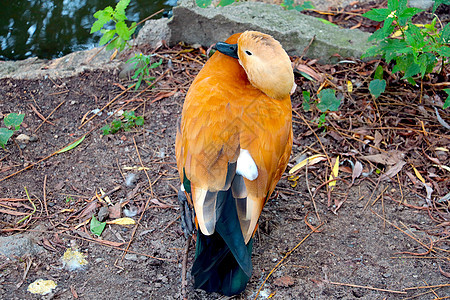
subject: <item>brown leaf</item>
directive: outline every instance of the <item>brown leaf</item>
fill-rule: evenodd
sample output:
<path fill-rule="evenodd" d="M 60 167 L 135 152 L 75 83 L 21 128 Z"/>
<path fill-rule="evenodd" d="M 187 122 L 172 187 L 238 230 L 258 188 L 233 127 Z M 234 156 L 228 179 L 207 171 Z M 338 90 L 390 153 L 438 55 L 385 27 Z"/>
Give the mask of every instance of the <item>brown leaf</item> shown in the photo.
<path fill-rule="evenodd" d="M 353 169 L 352 178 L 352 185 L 354 182 L 354 180 L 360 176 L 362 172 L 363 168 L 362 164 L 358 161 L 356 161 L 356 162 Z"/>
<path fill-rule="evenodd" d="M 381 134 L 380 135 L 379 131 L 375 131 L 374 145 L 375 147 L 379 147 L 379 145 L 381 142 L 383 138 Z"/>
<path fill-rule="evenodd" d="M 302 72 L 308 75 L 318 81 L 319 83 L 323 81 L 323 77 L 322 74 L 317 73 L 316 71 L 309 67 L 305 65 L 301 64 L 302 65 L 298 65 L 294 68 L 299 72 Z"/>
<path fill-rule="evenodd" d="M 398 173 L 400 172 L 403 167 L 406 163 L 405 161 L 399 161 L 393 166 L 389 167 L 387 171 L 381 176 L 381 180 L 388 180 L 393 177 Z"/>
<path fill-rule="evenodd" d="M 280 277 L 275 279 L 274 282 L 275 285 L 281 287 L 288 287 L 294 285 L 294 280 L 291 276 L 287 275 Z"/>
<path fill-rule="evenodd" d="M 114 205 L 109 207 L 108 206 L 109 213 L 109 217 L 112 219 L 116 219 L 121 217 L 121 206 L 119 202 Z"/>
<path fill-rule="evenodd" d="M 87 206 L 80 214 L 80 215 L 77 217 L 81 219 L 85 217 L 85 216 L 89 216 L 93 214 L 93 211 L 97 208 L 98 202 L 97 200 L 90 202 Z"/>
<path fill-rule="evenodd" d="M 154 99 L 152 99 L 151 103 L 153 103 L 162 99 L 165 98 L 173 96 L 177 91 L 178 90 L 173 90 L 175 91 L 167 92 L 159 92 Z"/>
<path fill-rule="evenodd" d="M 394 150 L 392 151 L 387 152 L 389 153 L 382 153 L 373 155 L 369 155 L 360 157 L 362 159 L 364 159 L 371 162 L 378 163 L 384 165 L 391 165 L 391 166 L 396 164 L 403 159 L 404 155 L 404 153 L 400 151 Z"/>

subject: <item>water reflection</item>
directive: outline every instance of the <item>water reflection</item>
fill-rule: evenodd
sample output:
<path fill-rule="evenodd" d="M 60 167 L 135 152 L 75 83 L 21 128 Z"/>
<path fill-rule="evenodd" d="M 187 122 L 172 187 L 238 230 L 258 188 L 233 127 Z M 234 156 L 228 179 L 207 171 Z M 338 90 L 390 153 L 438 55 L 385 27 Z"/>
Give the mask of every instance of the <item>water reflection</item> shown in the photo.
<path fill-rule="evenodd" d="M 6 0 L 0 0 L 0 56 L 1 60 L 14 60 L 23 59 L 33 56 L 37 56 L 41 58 L 54 58 L 75 51 L 93 48 L 99 40 L 100 35 L 90 35 L 90 28 L 95 20 L 93 14 L 98 10 L 103 9 L 107 6 L 115 6 L 117 1 L 111 0 L 18 0 L 14 1 Z M 176 0 L 132 0 L 127 10 L 127 16 L 130 21 L 138 21 L 161 9 L 165 9 L 165 15 L 168 15 L 172 7 L 176 4 Z"/>

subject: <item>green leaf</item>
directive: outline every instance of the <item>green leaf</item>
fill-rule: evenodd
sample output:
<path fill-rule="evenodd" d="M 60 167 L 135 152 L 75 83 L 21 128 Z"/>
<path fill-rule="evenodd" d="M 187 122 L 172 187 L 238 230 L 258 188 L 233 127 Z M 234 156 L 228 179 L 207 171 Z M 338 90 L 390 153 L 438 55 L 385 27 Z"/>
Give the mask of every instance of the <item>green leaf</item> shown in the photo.
<path fill-rule="evenodd" d="M 450 89 L 448 88 L 443 90 L 448 94 L 448 97 L 447 97 L 443 106 L 443 109 L 445 109 L 449 107 L 450 107 Z"/>
<path fill-rule="evenodd" d="M 450 57 L 450 47 L 448 46 L 441 46 L 440 48 L 436 49 L 436 52 L 440 55 L 446 57 Z"/>
<path fill-rule="evenodd" d="M 196 0 L 196 3 L 199 7 L 204 8 L 205 8 L 211 5 L 212 1 L 213 0 Z"/>
<path fill-rule="evenodd" d="M 100 46 L 104 45 L 110 41 L 114 36 L 116 32 L 116 30 L 112 29 L 113 30 L 108 30 L 102 31 L 103 35 L 100 39 L 99 44 Z"/>
<path fill-rule="evenodd" d="M 434 54 L 430 53 L 421 53 L 423 54 L 419 55 L 418 60 L 417 60 L 420 67 L 421 78 L 422 76 L 422 79 L 427 72 L 428 74 L 428 70 L 433 69 L 435 65 L 436 61 L 436 58 Z"/>
<path fill-rule="evenodd" d="M 284 2 L 280 5 L 283 7 L 288 10 L 290 10 L 294 9 L 294 0 L 284 0 Z"/>
<path fill-rule="evenodd" d="M 408 19 L 417 14 L 423 11 L 424 10 L 414 7 L 411 7 L 407 8 L 397 16 L 400 18 L 404 18 Z"/>
<path fill-rule="evenodd" d="M 450 23 L 446 23 L 448 24 L 440 31 L 440 37 L 439 42 L 443 44 L 446 43 L 450 43 Z"/>
<path fill-rule="evenodd" d="M 160 61 L 154 63 L 150 65 L 150 69 L 156 68 L 157 67 L 161 65 L 162 63 L 162 59 L 158 60 Z"/>
<path fill-rule="evenodd" d="M 101 30 L 105 23 L 106 25 L 107 21 L 105 22 L 98 20 L 96 21 L 95 21 L 91 28 L 90 32 L 91 34 L 100 30 Z"/>
<path fill-rule="evenodd" d="M 226 6 L 231 4 L 235 2 L 234 0 L 222 0 L 219 2 L 219 6 Z"/>
<path fill-rule="evenodd" d="M 129 32 L 130 37 L 132 36 L 137 28 L 136 24 L 138 23 L 134 22 L 133 22 L 128 30 Z"/>
<path fill-rule="evenodd" d="M 130 120 L 134 119 L 135 117 L 135 112 L 133 111 L 124 111 L 123 116 L 125 119 Z"/>
<path fill-rule="evenodd" d="M 318 126 L 319 128 L 323 126 L 325 124 L 326 120 L 326 115 L 327 114 L 323 113 L 319 116 L 318 122 Z"/>
<path fill-rule="evenodd" d="M 120 0 L 117 4 L 115 8 L 115 10 L 116 14 L 121 15 L 125 15 L 125 11 L 128 6 L 130 2 L 130 0 Z M 123 18 L 122 20 L 124 20 Z"/>
<path fill-rule="evenodd" d="M 380 9 L 373 9 L 363 14 L 362 16 L 372 20 L 375 21 L 380 22 L 384 21 L 390 14 L 391 12 L 392 11 L 386 8 L 382 8 Z"/>
<path fill-rule="evenodd" d="M 94 217 L 96 216 L 92 216 L 90 224 L 90 231 L 95 235 L 100 236 L 104 230 L 106 225 L 106 222 L 100 222 Z"/>
<path fill-rule="evenodd" d="M 12 127 L 13 130 L 17 130 L 20 129 L 20 126 L 24 119 L 25 114 L 9 113 L 4 118 L 4 122 L 5 126 L 10 127 Z"/>
<path fill-rule="evenodd" d="M 129 31 L 127 26 L 125 23 L 125 21 L 121 21 L 117 23 L 116 24 L 116 30 L 118 35 L 125 41 L 127 41 L 130 37 Z"/>
<path fill-rule="evenodd" d="M 308 91 L 302 91 L 303 99 L 302 106 L 305 112 L 306 111 L 310 111 L 311 107 L 310 108 L 311 101 L 310 96 L 310 92 Z"/>
<path fill-rule="evenodd" d="M 404 76 L 401 78 L 404 79 L 417 75 L 420 71 L 420 66 L 418 64 L 414 63 L 412 63 L 406 68 Z"/>
<path fill-rule="evenodd" d="M 94 22 L 94 23 L 91 28 L 91 34 L 98 31 L 107 23 L 112 20 L 112 13 L 113 12 L 109 11 L 113 9 L 110 7 L 108 7 L 103 10 L 100 10 L 95 13 L 94 14 L 93 16 L 98 19 Z"/>
<path fill-rule="evenodd" d="M 6 128 L 0 128 L 0 146 L 3 148 L 5 148 L 5 146 L 11 136 L 13 135 L 14 131 Z"/>
<path fill-rule="evenodd" d="M 388 0 L 388 2 L 387 6 L 390 11 L 394 11 L 398 9 L 399 7 L 399 0 Z"/>
<path fill-rule="evenodd" d="M 335 90 L 331 89 L 325 89 L 321 91 L 320 92 L 318 96 L 320 100 L 321 101 L 317 104 L 317 108 L 322 112 L 331 111 L 337 111 L 341 103 L 340 99 L 337 99 L 335 95 Z"/>
<path fill-rule="evenodd" d="M 112 133 L 114 133 L 118 131 L 122 126 L 122 121 L 117 119 L 113 120 L 111 124 L 112 126 Z"/>
<path fill-rule="evenodd" d="M 111 127 L 108 125 L 106 125 L 99 130 L 102 130 L 102 134 L 105 135 L 107 135 L 111 133 Z"/>
<path fill-rule="evenodd" d="M 374 79 L 381 79 L 379 80 L 383 79 L 383 67 L 380 65 L 378 65 L 374 73 Z"/>
<path fill-rule="evenodd" d="M 59 154 L 73 149 L 76 147 L 85 139 L 86 135 L 83 135 L 82 137 L 70 144 L 64 148 L 55 152 L 55 154 Z"/>
<path fill-rule="evenodd" d="M 375 79 L 371 81 L 369 85 L 369 90 L 372 95 L 376 98 L 377 98 L 385 91 L 386 85 L 386 81 L 383 79 Z"/>
<path fill-rule="evenodd" d="M 337 25 L 329 21 L 324 19 L 318 18 L 319 21 L 325 24 L 331 25 L 337 27 L 338 27 Z"/>
<path fill-rule="evenodd" d="M 143 126 L 144 124 L 144 120 L 143 116 L 138 116 L 137 118 L 136 116 L 135 125 L 138 126 Z"/>
<path fill-rule="evenodd" d="M 315 9 L 315 7 L 311 1 L 306 1 L 300 6 L 302 6 L 304 10 L 311 9 Z"/>

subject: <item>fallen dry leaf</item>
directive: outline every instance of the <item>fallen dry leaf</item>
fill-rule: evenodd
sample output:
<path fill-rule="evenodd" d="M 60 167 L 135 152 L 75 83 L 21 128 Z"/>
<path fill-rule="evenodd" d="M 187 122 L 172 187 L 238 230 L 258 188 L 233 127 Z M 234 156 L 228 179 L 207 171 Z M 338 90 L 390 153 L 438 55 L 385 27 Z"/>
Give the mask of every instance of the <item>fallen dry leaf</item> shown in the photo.
<path fill-rule="evenodd" d="M 381 176 L 381 180 L 388 180 L 398 174 L 406 163 L 405 161 L 400 161 L 393 166 L 389 167 L 387 171 L 383 174 Z"/>
<path fill-rule="evenodd" d="M 360 161 L 356 161 L 356 162 L 353 169 L 352 176 L 352 184 L 353 184 L 355 179 L 357 178 L 362 174 L 363 166 Z"/>
<path fill-rule="evenodd" d="M 291 276 L 287 275 L 281 277 L 279 277 L 274 280 L 274 284 L 277 286 L 282 287 L 288 287 L 294 285 L 295 281 L 294 280 Z"/>
<path fill-rule="evenodd" d="M 373 155 L 363 156 L 359 158 L 375 163 L 378 163 L 384 165 L 394 165 L 396 164 L 403 159 L 404 155 L 404 153 L 400 151 L 394 150 L 392 151 L 387 152 L 389 153 L 382 153 Z"/>

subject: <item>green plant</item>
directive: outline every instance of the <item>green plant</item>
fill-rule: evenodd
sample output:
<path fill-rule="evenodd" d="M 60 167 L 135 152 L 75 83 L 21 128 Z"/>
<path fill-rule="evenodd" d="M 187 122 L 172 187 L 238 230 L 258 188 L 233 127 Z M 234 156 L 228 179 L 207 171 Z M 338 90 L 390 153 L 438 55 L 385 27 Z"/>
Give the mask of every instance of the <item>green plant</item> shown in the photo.
<path fill-rule="evenodd" d="M 444 103 L 443 108 L 445 109 L 449 107 L 450 107 L 450 88 L 445 89 L 443 90 L 447 93 L 447 97 Z"/>
<path fill-rule="evenodd" d="M 4 148 L 8 141 L 15 131 L 19 130 L 22 123 L 25 115 L 23 114 L 11 113 L 5 116 L 3 121 L 6 128 L 0 128 L 0 145 L 3 149 Z"/>
<path fill-rule="evenodd" d="M 138 78 L 135 89 L 137 90 L 140 86 L 142 81 L 143 80 L 149 84 L 151 83 L 148 81 L 152 81 L 156 78 L 151 76 L 150 75 L 149 70 L 157 67 L 161 65 L 162 63 L 162 59 L 161 59 L 157 62 L 151 63 L 152 57 L 154 55 L 144 55 L 141 53 L 136 55 L 132 58 L 127 61 L 127 63 L 134 63 L 135 74 L 131 77 L 134 79 Z"/>
<path fill-rule="evenodd" d="M 337 111 L 341 103 L 341 99 L 338 99 L 335 95 L 335 90 L 331 89 L 324 89 L 319 92 L 318 97 L 319 102 L 316 102 L 316 106 L 321 113 L 317 121 L 319 129 L 325 124 L 326 120 L 326 113 L 330 111 Z M 303 99 L 302 107 L 305 111 L 309 111 L 314 101 L 311 99 L 309 91 L 302 91 Z"/>
<path fill-rule="evenodd" d="M 205 8 L 211 5 L 212 4 L 212 0 L 196 0 L 196 3 L 199 7 L 204 8 Z M 226 6 L 231 4 L 235 2 L 235 0 L 221 0 L 218 5 L 219 6 Z M 236 0 L 237 3 L 240 0 Z"/>
<path fill-rule="evenodd" d="M 437 17 L 429 24 L 420 27 L 410 22 L 413 16 L 422 11 L 421 9 L 411 7 L 407 7 L 407 0 L 388 0 L 388 8 L 374 9 L 362 15 L 374 21 L 383 22 L 383 26 L 369 37 L 369 41 L 377 41 L 378 43 L 367 50 L 363 57 L 371 57 L 379 55 L 388 63 L 395 61 L 393 72 L 401 72 L 403 75 L 402 79 L 406 79 L 410 84 L 415 84 L 414 77 L 420 75 L 421 79 L 427 74 L 431 73 L 440 63 L 442 72 L 450 57 L 450 49 L 449 45 L 450 35 L 450 24 L 448 24 L 439 31 L 436 27 Z M 449 0 L 441 0 L 440 3 L 444 2 Z"/>
<path fill-rule="evenodd" d="M 103 10 L 99 10 L 93 15 L 97 19 L 92 26 L 90 32 L 91 34 L 95 32 L 100 31 L 103 35 L 99 41 L 99 45 L 104 45 L 109 43 L 106 48 L 108 50 L 115 48 L 122 51 L 136 29 L 136 22 L 133 22 L 129 28 L 125 22 L 127 18 L 125 14 L 125 10 L 129 4 L 131 0 L 120 0 L 114 10 L 110 5 Z M 115 24 L 115 29 L 101 29 L 112 20 Z"/>
<path fill-rule="evenodd" d="M 287 10 L 294 10 L 292 9 L 299 11 L 299 12 L 310 9 L 315 9 L 311 1 L 305 1 L 303 4 L 299 5 L 295 5 L 294 0 L 284 0 L 284 2 L 280 5 L 283 7 Z"/>
<path fill-rule="evenodd" d="M 101 128 L 102 132 L 103 130 L 103 135 L 113 134 L 118 132 L 119 130 L 130 131 L 133 127 L 137 126 L 141 126 L 144 124 L 144 120 L 143 116 L 135 116 L 135 112 L 133 111 L 125 111 L 122 116 L 123 116 L 123 120 L 116 119 L 112 121 L 111 125 L 107 125 Z"/>

